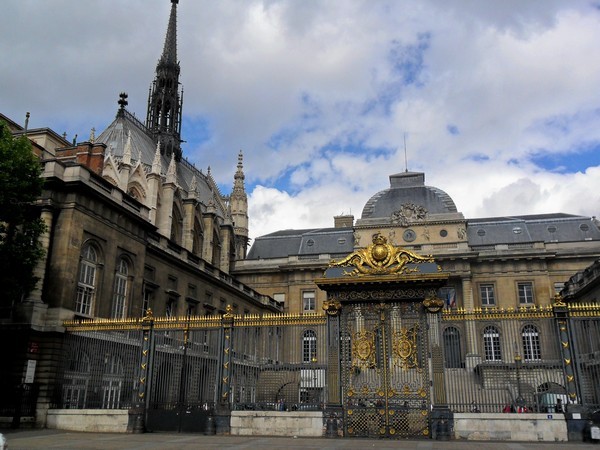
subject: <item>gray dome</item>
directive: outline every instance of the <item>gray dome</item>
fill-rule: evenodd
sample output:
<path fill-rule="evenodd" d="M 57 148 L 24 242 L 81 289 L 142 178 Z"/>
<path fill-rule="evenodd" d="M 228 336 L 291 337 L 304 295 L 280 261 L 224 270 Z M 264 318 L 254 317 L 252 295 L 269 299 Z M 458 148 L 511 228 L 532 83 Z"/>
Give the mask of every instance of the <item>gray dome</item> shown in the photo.
<path fill-rule="evenodd" d="M 426 214 L 433 214 L 456 213 L 457 209 L 454 202 L 448 194 L 441 190 L 435 187 L 425 186 L 424 181 L 425 180 L 424 173 L 416 172 L 406 172 L 397 174 L 390 175 L 390 188 L 377 193 L 368 200 L 363 209 L 361 219 L 390 217 L 404 205 L 413 205 L 424 208 Z"/>

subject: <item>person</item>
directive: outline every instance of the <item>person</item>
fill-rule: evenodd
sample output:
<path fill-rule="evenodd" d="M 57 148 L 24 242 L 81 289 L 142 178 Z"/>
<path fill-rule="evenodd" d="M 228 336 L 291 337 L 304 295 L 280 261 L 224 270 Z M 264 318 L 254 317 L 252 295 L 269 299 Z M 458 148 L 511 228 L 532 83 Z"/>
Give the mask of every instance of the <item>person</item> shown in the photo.
<path fill-rule="evenodd" d="M 555 412 L 558 413 L 563 413 L 564 411 L 563 407 L 562 400 L 561 398 L 557 398 L 555 408 Z"/>
<path fill-rule="evenodd" d="M 471 412 L 475 413 L 479 413 L 480 411 L 478 407 L 478 406 L 474 400 L 473 400 L 471 404 Z"/>
<path fill-rule="evenodd" d="M 510 404 L 506 404 L 503 409 L 503 413 L 512 413 L 513 411 L 512 406 Z"/>

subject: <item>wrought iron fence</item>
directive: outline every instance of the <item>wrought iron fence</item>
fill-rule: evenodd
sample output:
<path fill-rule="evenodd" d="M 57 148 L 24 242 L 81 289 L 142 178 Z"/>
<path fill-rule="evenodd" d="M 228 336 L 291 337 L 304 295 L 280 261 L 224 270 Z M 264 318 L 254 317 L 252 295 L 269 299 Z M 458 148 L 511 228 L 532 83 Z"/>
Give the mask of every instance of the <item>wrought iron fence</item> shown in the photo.
<path fill-rule="evenodd" d="M 154 411 L 162 411 L 158 420 L 167 420 L 170 413 L 180 416 L 191 415 L 198 411 L 212 411 L 217 403 L 227 403 L 231 409 L 296 410 L 321 410 L 326 397 L 327 356 L 325 334 L 326 319 L 324 315 L 302 315 L 224 316 L 83 321 L 66 323 L 63 356 L 53 403 L 55 408 L 129 408 L 143 403 L 149 411 L 149 422 Z"/>
<path fill-rule="evenodd" d="M 338 378 L 331 372 L 331 341 L 340 338 L 325 315 L 288 315 L 238 316 L 227 314 L 223 316 L 129 319 L 118 321 L 102 320 L 66 323 L 63 358 L 52 406 L 59 408 L 129 408 L 144 403 L 150 418 L 155 410 L 158 423 L 171 416 L 182 430 L 185 417 L 197 415 L 203 419 L 219 404 L 238 410 L 319 410 L 339 394 Z M 552 412 L 576 403 L 591 410 L 600 408 L 600 305 L 566 306 L 560 311 L 554 306 L 509 310 L 445 311 L 439 321 L 439 341 L 443 357 L 443 382 L 447 405 L 453 412 L 504 412 L 522 410 L 537 412 Z"/>

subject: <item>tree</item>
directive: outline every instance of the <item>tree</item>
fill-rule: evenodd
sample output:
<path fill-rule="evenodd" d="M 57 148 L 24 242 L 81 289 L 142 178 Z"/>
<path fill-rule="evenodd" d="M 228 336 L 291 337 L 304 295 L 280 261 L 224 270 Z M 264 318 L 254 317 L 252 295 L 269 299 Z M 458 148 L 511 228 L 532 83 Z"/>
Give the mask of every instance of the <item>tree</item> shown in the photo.
<path fill-rule="evenodd" d="M 10 312 L 13 306 L 30 293 L 38 281 L 33 271 L 44 252 L 38 237 L 45 231 L 45 226 L 34 206 L 34 202 L 41 194 L 43 183 L 41 176 L 42 167 L 38 158 L 33 152 L 31 142 L 24 136 L 17 138 L 13 137 L 6 123 L 0 121 L 0 284 L 2 291 L 0 298 L 0 312 Z"/>

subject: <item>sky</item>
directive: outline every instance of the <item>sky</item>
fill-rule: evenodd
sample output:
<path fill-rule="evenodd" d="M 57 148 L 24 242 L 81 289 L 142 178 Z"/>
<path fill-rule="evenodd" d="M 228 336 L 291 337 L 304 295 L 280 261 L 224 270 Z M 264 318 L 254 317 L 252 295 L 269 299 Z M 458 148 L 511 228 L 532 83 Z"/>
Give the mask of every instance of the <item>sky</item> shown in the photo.
<path fill-rule="evenodd" d="M 182 135 L 184 156 L 198 167 L 211 170 L 223 193 L 231 193 L 239 150 L 243 151 L 246 190 L 249 197 L 250 235 L 254 238 L 277 230 L 332 227 L 334 215 L 351 214 L 358 220 L 369 197 L 389 186 L 389 175 L 405 171 L 425 172 L 425 183 L 446 191 L 466 218 L 562 212 L 600 217 L 600 0 L 307 0 L 180 0 L 178 7 L 178 49 L 184 93 Z M 0 21 L 0 112 L 23 125 L 26 111 L 31 113 L 29 128 L 46 127 L 77 141 L 88 140 L 92 126 L 98 135 L 115 117 L 119 92 L 128 92 L 129 111 L 145 121 L 148 91 L 163 46 L 170 8 L 169 0 L 3 0 Z"/>

